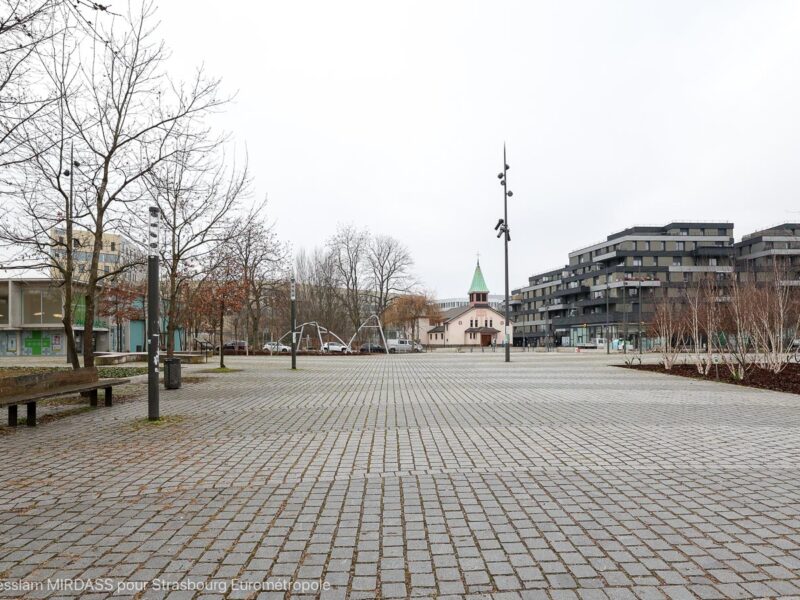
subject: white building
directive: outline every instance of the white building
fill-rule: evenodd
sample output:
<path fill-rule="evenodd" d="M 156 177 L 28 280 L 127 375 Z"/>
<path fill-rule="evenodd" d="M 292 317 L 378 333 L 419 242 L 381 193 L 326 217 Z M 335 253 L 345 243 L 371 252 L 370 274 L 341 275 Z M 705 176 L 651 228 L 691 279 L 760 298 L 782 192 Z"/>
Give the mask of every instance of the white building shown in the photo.
<path fill-rule="evenodd" d="M 502 343 L 505 326 L 505 316 L 496 308 L 491 305 L 489 292 L 479 262 L 475 269 L 467 300 L 460 300 L 458 305 L 442 311 L 441 318 L 432 323 L 428 317 L 420 320 L 419 329 L 423 343 L 432 346 L 488 346 Z M 509 322 L 509 329 L 514 325 Z"/>

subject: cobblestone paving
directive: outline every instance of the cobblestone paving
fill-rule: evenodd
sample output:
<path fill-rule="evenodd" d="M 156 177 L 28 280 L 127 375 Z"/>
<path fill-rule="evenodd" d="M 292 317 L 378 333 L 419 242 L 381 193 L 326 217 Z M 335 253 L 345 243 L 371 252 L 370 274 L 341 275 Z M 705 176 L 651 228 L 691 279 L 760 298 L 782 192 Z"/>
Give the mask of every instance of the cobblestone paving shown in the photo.
<path fill-rule="evenodd" d="M 130 402 L 0 437 L 0 581 L 112 578 L 114 585 L 149 582 L 137 597 L 311 598 L 321 595 L 312 588 L 324 583 L 323 598 L 487 597 L 502 598 L 738 598 L 800 596 L 800 400 L 795 396 L 617 369 L 597 355 L 520 354 L 507 366 L 499 354 L 301 358 L 299 372 L 288 371 L 288 359 L 230 359 L 243 373 L 210 376 L 206 382 L 162 394 L 162 414 L 180 416 L 176 422 L 156 427 L 135 424 L 146 412 L 145 402 Z M 79 593 L 47 590 L 0 592 L 7 597 L 76 597 Z M 259 590 L 264 582 L 306 584 L 308 593 Z M 205 591 L 155 589 L 154 581 L 206 585 Z M 135 596 L 115 590 L 82 594 L 86 598 Z"/>

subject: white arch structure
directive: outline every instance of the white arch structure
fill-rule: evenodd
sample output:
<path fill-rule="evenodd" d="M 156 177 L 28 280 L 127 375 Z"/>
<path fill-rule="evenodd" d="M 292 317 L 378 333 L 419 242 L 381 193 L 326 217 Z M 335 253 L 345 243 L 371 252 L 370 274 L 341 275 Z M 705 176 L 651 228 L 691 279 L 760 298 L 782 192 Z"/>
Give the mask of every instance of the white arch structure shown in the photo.
<path fill-rule="evenodd" d="M 376 328 L 379 330 L 380 336 L 383 342 L 383 346 L 388 355 L 388 348 L 381 323 L 379 318 L 376 314 L 372 314 L 361 324 L 350 340 L 348 347 L 352 347 L 351 345 L 353 341 L 357 336 L 359 332 L 363 329 L 372 328 Z M 366 324 L 373 319 L 375 320 L 376 324 L 370 325 Z"/>
<path fill-rule="evenodd" d="M 320 352 L 323 346 L 322 335 L 323 333 L 327 335 L 332 336 L 338 340 L 343 346 L 349 347 L 336 333 L 326 328 L 315 321 L 311 321 L 309 322 L 305 322 L 297 327 L 296 331 L 299 331 L 298 339 L 302 341 L 304 329 L 307 326 L 316 328 L 317 335 L 320 345 Z M 291 329 L 278 339 L 278 344 L 286 337 L 292 334 Z M 299 348 L 299 341 L 298 343 L 298 350 Z M 308 343 L 307 348 L 308 350 Z"/>

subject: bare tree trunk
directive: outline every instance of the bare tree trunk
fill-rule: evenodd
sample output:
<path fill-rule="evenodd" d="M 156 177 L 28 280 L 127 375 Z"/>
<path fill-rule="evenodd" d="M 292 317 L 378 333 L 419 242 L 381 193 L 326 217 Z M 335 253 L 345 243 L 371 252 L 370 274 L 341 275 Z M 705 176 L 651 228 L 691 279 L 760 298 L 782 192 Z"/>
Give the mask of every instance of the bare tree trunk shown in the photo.
<path fill-rule="evenodd" d="M 224 356 L 224 340 L 223 336 L 224 326 L 224 321 L 225 305 L 223 300 L 220 307 L 220 326 L 219 330 L 220 334 L 219 338 L 220 356 L 220 369 L 225 369 Z"/>
<path fill-rule="evenodd" d="M 176 269 L 177 263 L 173 261 L 169 276 L 169 288 L 167 314 L 167 357 L 174 357 L 175 346 L 174 341 L 176 328 L 177 312 L 177 274 Z"/>

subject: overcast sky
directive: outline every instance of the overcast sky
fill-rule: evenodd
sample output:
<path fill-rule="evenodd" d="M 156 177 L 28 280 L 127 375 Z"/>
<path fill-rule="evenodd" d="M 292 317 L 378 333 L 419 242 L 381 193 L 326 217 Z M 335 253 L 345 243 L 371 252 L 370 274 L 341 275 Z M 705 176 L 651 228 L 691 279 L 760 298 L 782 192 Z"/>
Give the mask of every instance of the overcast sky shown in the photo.
<path fill-rule="evenodd" d="M 171 0 L 160 5 L 161 30 L 173 52 L 173 73 L 202 62 L 239 96 L 221 122 L 249 152 L 258 197 L 267 193 L 279 234 L 298 248 L 319 245 L 339 222 L 349 222 L 402 239 L 412 251 L 421 284 L 441 297 L 466 295 L 477 251 L 491 292 L 503 293 L 503 251 L 492 229 L 502 210 L 502 193 L 496 175 L 501 170 L 503 141 L 509 145 L 511 287 L 526 284 L 529 274 L 564 265 L 569 251 L 605 238 L 609 233 L 637 224 L 660 224 L 675 220 L 731 220 L 737 237 L 757 228 L 800 218 L 800 74 L 800 1 L 520 1 L 270 1 L 235 3 Z"/>

